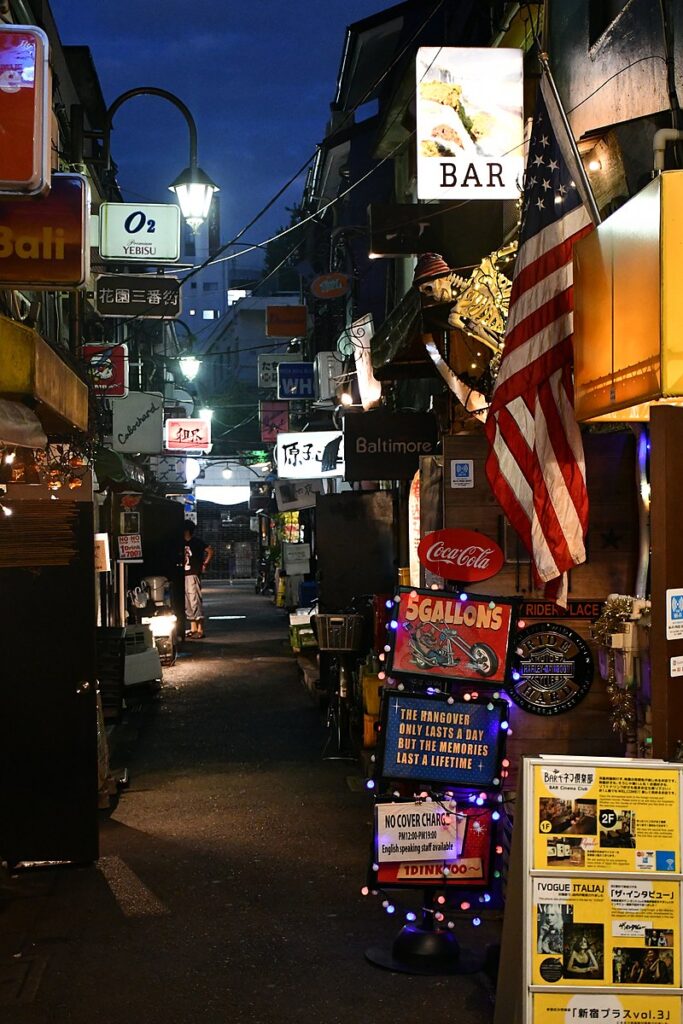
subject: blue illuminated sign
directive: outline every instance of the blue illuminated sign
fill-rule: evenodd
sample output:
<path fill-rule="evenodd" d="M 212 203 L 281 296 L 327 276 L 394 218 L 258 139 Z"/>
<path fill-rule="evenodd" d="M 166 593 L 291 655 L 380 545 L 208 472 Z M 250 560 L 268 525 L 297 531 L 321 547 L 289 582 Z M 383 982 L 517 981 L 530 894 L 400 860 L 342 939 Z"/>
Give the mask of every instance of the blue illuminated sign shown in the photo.
<path fill-rule="evenodd" d="M 384 735 L 383 776 L 387 778 L 402 778 L 453 785 L 477 787 L 491 785 L 493 779 L 500 777 L 501 740 L 504 734 L 503 724 L 508 710 L 506 702 L 493 700 L 449 703 L 445 700 L 392 693 L 386 697 L 387 708 Z"/>
<path fill-rule="evenodd" d="M 278 400 L 311 400 L 316 398 L 314 366 L 313 362 L 282 362 L 277 365 L 278 385 Z"/>

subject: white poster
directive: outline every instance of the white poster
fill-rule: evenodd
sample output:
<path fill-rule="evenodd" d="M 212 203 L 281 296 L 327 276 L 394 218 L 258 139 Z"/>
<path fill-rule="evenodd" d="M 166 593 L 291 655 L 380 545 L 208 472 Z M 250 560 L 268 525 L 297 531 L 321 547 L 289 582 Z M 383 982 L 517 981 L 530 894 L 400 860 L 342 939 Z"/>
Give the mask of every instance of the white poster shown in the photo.
<path fill-rule="evenodd" d="M 518 199 L 521 193 L 524 166 L 523 145 L 523 53 L 521 49 L 501 48 L 420 47 L 416 61 L 417 97 L 417 162 L 419 199 Z"/>
<path fill-rule="evenodd" d="M 163 397 L 161 393 L 130 392 L 127 397 L 120 399 L 113 403 L 113 432 L 112 449 L 119 452 L 146 454 L 159 454 L 163 446 Z"/>
<path fill-rule="evenodd" d="M 278 385 L 278 367 L 280 363 L 289 362 L 301 362 L 301 353 L 270 353 L 268 354 L 259 354 L 257 358 L 258 366 L 258 387 L 264 389 L 276 389 Z"/>
<path fill-rule="evenodd" d="M 461 855 L 466 821 L 463 816 L 458 816 L 455 801 L 449 801 L 447 805 L 435 802 L 417 803 L 413 802 L 379 803 L 375 806 L 376 820 L 376 859 L 378 863 L 409 862 L 441 862 L 457 860 Z"/>
<path fill-rule="evenodd" d="M 342 431 L 311 431 L 296 433 L 278 433 L 275 452 L 278 476 L 282 479 L 316 479 L 344 476 L 343 435 Z"/>

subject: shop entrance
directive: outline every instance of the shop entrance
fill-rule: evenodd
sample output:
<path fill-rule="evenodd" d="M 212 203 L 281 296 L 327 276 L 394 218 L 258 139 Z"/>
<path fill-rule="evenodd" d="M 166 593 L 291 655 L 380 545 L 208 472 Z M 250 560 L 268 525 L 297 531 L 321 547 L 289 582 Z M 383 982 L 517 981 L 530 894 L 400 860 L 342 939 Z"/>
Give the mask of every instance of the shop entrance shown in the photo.
<path fill-rule="evenodd" d="M 0 618 L 4 635 L 0 695 L 0 856 L 10 863 L 57 861 L 88 863 L 98 857 L 94 559 L 92 503 L 51 501 L 7 501 L 14 515 L 3 519 L 0 540 Z"/>

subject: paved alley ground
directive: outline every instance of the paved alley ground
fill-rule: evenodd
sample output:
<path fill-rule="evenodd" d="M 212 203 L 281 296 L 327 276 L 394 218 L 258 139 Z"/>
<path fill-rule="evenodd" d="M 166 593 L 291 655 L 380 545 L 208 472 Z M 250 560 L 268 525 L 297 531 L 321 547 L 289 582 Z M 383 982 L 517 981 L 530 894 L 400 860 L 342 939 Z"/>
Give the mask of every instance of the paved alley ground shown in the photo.
<path fill-rule="evenodd" d="M 26 871 L 0 882 L 0 1021 L 15 1024 L 396 1024 L 421 1021 L 489 1024 L 492 1014 L 490 999 L 480 977 L 425 978 L 391 973 L 370 966 L 362 956 L 367 945 L 389 945 L 401 923 L 383 914 L 377 900 L 361 898 L 371 834 L 371 807 L 355 763 L 322 761 L 323 732 L 319 711 L 298 679 L 296 663 L 287 645 L 287 616 L 248 587 L 207 585 L 207 639 L 188 643 L 176 666 L 167 670 L 160 698 L 132 716 L 122 730 L 115 757 L 129 768 L 131 782 L 113 811 L 102 819 L 100 863 L 90 868 Z"/>

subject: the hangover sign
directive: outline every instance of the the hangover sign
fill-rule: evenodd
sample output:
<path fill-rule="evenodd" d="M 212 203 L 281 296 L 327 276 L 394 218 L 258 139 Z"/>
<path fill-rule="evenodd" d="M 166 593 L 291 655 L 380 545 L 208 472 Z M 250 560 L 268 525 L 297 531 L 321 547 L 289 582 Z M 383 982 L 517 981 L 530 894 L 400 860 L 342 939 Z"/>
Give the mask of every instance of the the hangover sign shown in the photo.
<path fill-rule="evenodd" d="M 499 776 L 502 731 L 501 727 L 508 710 L 506 702 L 500 700 L 449 702 L 439 697 L 407 695 L 397 692 L 386 699 L 386 719 L 383 730 L 384 742 L 382 774 L 384 778 L 402 778 L 458 786 L 488 786 Z"/>

